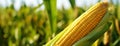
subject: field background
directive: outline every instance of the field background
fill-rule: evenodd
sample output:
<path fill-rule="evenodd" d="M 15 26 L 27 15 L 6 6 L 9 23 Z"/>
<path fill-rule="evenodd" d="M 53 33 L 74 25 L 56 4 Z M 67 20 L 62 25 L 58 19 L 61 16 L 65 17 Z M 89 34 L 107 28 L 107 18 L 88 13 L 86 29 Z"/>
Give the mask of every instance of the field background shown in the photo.
<path fill-rule="evenodd" d="M 16 4 L 16 0 L 6 0 L 3 2 L 0 0 L 1 1 L 0 4 L 0 46 L 41 46 L 45 44 L 49 41 L 57 34 L 60 32 L 67 26 L 72 22 L 79 16 L 96 3 L 103 1 L 101 0 L 84 0 L 86 1 L 81 0 L 81 2 L 80 2 L 77 0 L 67 0 L 67 2 L 65 2 L 62 0 L 36 0 L 32 0 L 31 3 L 27 0 L 23 1 L 25 0 L 19 0 L 21 6 L 19 6 L 18 1 Z M 109 0 L 109 5 L 108 12 L 111 17 L 111 20 L 112 24 L 107 32 L 107 37 L 101 36 L 102 38 L 100 38 L 98 43 L 94 43 L 98 46 L 112 46 L 112 45 L 116 46 L 120 46 L 120 4 L 119 6 L 120 2 L 119 0 Z M 34 4 L 32 4 L 32 1 L 34 2 L 35 1 L 37 2 Z M 106 38 L 108 40 L 103 40 L 103 38 Z M 104 44 L 104 42 L 105 41 L 108 43 Z M 27 1 L 28 1 L 28 5 L 27 2 Z M 61 1 L 61 3 L 59 2 Z M 93 2 L 90 2 L 91 1 Z M 9 3 L 10 2 L 12 3 Z"/>

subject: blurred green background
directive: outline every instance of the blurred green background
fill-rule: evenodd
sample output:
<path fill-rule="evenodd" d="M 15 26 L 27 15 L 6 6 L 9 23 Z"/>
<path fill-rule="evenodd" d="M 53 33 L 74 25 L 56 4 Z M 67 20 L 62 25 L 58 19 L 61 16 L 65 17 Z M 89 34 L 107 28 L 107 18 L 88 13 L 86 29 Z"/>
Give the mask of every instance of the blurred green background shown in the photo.
<path fill-rule="evenodd" d="M 90 7 L 96 3 L 101 1 L 103 0 L 80 0 L 82 1 L 76 0 L 66 0 L 67 2 L 62 1 L 64 0 L 18 0 L 20 1 L 14 0 L 4 0 L 4 2 L 1 1 L 3 0 L 0 0 L 0 46 L 41 46 L 45 44 L 50 40 L 57 34 L 61 31 L 72 22 L 79 16 L 84 12 Z M 98 45 L 99 46 L 106 46 L 104 45 L 112 46 L 112 45 L 116 46 L 120 46 L 120 5 L 119 0 L 109 0 L 109 4 L 108 13 L 112 16 L 110 22 L 111 20 L 112 24 L 109 31 L 108 32 L 109 39 L 107 44 L 102 44 L 105 42 L 103 42 L 104 40 L 102 38 L 102 42 L 97 43 Z"/>

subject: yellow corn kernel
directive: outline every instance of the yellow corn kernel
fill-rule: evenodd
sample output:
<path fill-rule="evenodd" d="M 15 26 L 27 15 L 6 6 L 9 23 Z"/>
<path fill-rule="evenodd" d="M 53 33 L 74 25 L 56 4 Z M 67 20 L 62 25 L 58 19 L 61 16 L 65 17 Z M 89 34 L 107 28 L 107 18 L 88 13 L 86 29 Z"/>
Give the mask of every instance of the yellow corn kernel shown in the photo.
<path fill-rule="evenodd" d="M 98 3 L 89 9 L 74 21 L 72 24 L 67 27 L 68 29 L 67 30 L 63 30 L 64 32 L 64 33 L 60 38 L 59 40 L 55 42 L 53 46 L 71 46 L 77 41 L 84 37 L 96 27 L 96 26 L 104 16 L 104 14 L 105 14 L 107 10 L 108 4 L 107 2 L 102 2 Z"/>

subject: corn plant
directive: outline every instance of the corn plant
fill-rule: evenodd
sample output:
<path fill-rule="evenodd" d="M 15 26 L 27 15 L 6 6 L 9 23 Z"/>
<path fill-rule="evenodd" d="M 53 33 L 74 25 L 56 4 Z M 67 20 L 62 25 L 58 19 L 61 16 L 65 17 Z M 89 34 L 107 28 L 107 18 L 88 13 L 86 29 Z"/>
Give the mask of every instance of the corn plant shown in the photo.
<path fill-rule="evenodd" d="M 21 6 L 19 10 L 16 10 L 14 4 L 15 4 L 15 0 L 9 0 L 13 3 L 9 6 L 4 7 L 0 5 L 0 46 L 119 46 L 120 44 L 120 9 L 119 0 L 108 0 L 107 2 L 103 2 L 106 0 L 97 0 L 96 4 L 90 4 L 90 6 L 86 6 L 85 3 L 83 6 L 79 7 L 76 5 L 76 0 L 68 0 L 71 6 L 70 8 L 65 9 L 63 5 L 61 9 L 57 9 L 57 0 L 43 0 L 43 2 L 41 3 L 37 2 L 38 4 L 38 6 L 34 6 L 34 8 L 32 5 L 28 6 L 26 4 L 24 1 L 25 0 L 21 0 Z M 45 9 L 40 10 L 41 6 L 45 6 Z M 38 1 L 40 0 L 36 0 L 34 1 Z M 86 1 L 88 0 L 84 0 Z M 7 4 L 7 1 L 6 2 Z"/>

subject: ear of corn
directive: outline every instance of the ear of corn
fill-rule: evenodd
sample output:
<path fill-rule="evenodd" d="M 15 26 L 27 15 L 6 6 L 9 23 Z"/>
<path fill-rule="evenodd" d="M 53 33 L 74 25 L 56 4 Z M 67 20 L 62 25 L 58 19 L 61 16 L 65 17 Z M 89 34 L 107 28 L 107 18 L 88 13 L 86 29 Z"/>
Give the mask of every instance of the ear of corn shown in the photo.
<path fill-rule="evenodd" d="M 90 33 L 98 24 L 104 16 L 105 12 L 106 13 L 108 5 L 109 4 L 105 2 L 102 2 L 98 3 L 89 9 L 79 17 L 71 24 L 67 27 L 65 28 L 67 29 L 65 29 L 59 34 L 49 42 L 45 45 L 48 46 L 71 46 L 72 45 L 80 39 L 81 39 L 87 35 L 89 34 L 87 33 Z"/>
<path fill-rule="evenodd" d="M 74 46 L 88 46 L 94 43 L 96 39 L 97 39 L 101 36 L 108 30 L 110 25 L 112 24 L 109 22 L 108 21 L 110 17 L 108 14 L 106 14 L 99 24 L 96 26 L 94 30 L 93 30 L 86 36 L 75 43 Z"/>

